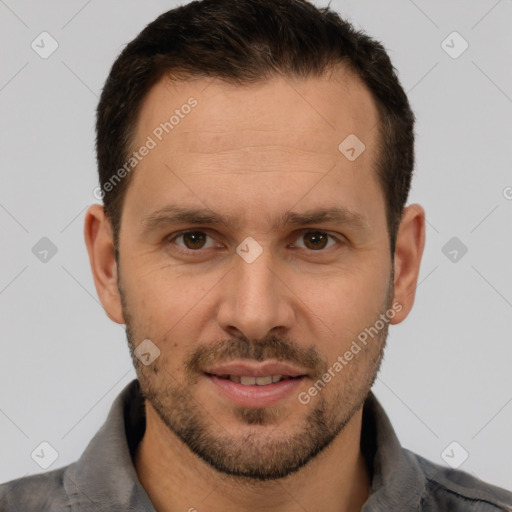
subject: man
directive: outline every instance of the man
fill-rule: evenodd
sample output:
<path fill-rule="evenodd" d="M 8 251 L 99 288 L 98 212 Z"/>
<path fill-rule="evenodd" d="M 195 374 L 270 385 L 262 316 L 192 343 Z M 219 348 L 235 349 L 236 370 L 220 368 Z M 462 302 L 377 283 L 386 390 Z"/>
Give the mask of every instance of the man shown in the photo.
<path fill-rule="evenodd" d="M 419 204 L 405 207 L 414 163 L 413 114 L 383 46 L 353 28 L 328 9 L 318 9 L 304 0 L 203 0 L 164 13 L 126 47 L 113 66 L 100 99 L 97 118 L 98 192 L 105 206 L 92 205 L 86 213 L 85 238 L 98 295 L 110 319 L 124 325 L 138 379 L 129 384 L 114 402 L 107 421 L 75 464 L 1 485 L 1 511 L 256 511 L 485 511 L 512 510 L 512 494 L 459 471 L 448 470 L 402 448 L 371 389 L 381 363 L 389 325 L 402 322 L 412 308 L 425 237 L 425 212 Z"/>

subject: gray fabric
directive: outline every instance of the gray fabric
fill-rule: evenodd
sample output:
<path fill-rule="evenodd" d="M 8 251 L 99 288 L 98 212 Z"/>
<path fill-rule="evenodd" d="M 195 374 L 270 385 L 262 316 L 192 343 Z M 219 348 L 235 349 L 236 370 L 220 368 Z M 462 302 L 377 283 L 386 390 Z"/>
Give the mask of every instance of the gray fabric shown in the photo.
<path fill-rule="evenodd" d="M 10 481 L 0 486 L 0 512 L 91 512 L 95 511 L 116 512 L 126 511 L 156 512 L 148 496 L 138 479 L 133 462 L 133 453 L 144 432 L 145 424 L 143 402 L 138 381 L 134 379 L 115 399 L 106 421 L 87 447 L 78 461 L 63 468 Z M 364 408 L 362 436 L 362 448 L 372 473 L 371 493 L 361 512 L 451 511 L 480 512 L 512 511 L 512 493 L 483 482 L 464 472 L 450 469 L 433 463 L 401 447 L 387 416 L 374 395 L 370 393 Z"/>

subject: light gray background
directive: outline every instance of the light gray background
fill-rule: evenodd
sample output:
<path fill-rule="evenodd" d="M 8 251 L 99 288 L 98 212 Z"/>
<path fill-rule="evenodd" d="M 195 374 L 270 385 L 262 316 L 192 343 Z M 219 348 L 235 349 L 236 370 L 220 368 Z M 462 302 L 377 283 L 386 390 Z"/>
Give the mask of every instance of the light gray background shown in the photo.
<path fill-rule="evenodd" d="M 386 45 L 417 116 L 417 165 L 410 202 L 420 202 L 427 210 L 427 239 L 415 307 L 403 325 L 391 327 L 385 361 L 374 390 L 389 414 L 404 446 L 444 465 L 441 453 L 454 440 L 470 454 L 460 468 L 496 485 L 512 490 L 512 392 L 511 365 L 512 274 L 511 269 L 512 157 L 512 2 L 508 0 L 452 1 L 333 1 L 331 6 Z M 0 407 L 0 482 L 42 471 L 30 454 L 45 440 L 59 452 L 51 470 L 76 460 L 104 420 L 113 399 L 134 376 L 123 327 L 109 321 L 97 299 L 82 234 L 85 207 L 96 201 L 91 192 L 97 184 L 94 151 L 94 117 L 98 96 L 112 63 L 124 45 L 157 15 L 177 5 L 173 2 L 83 1 L 44 2 L 0 0 L 0 109 L 2 187 L 0 191 L 1 244 L 0 306 L 1 310 Z M 43 30 L 49 32 L 60 46 L 48 59 L 42 59 L 30 46 Z M 455 60 L 444 51 L 440 43 L 455 30 L 469 43 L 469 48 Z M 44 264 L 31 251 L 41 237 L 48 237 L 58 248 L 57 254 Z M 455 235 L 469 250 L 454 263 L 441 249 Z M 447 43 L 460 50 L 460 40 Z M 452 455 L 460 458 L 460 447 Z"/>

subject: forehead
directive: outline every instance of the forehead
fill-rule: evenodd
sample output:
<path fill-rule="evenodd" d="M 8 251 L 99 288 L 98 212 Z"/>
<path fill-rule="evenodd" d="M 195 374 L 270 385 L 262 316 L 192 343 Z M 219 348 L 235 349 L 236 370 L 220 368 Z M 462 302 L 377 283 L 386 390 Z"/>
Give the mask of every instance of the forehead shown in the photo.
<path fill-rule="evenodd" d="M 176 82 L 163 78 L 152 87 L 142 103 L 136 129 L 135 143 L 142 143 L 147 135 L 155 132 L 163 138 L 159 145 L 174 148 L 174 155 L 181 152 L 216 153 L 241 147 L 249 148 L 254 141 L 260 146 L 266 144 L 273 146 L 282 145 L 305 152 L 328 153 L 339 157 L 338 146 L 349 134 L 355 134 L 369 147 L 375 135 L 378 116 L 372 95 L 360 79 L 343 67 L 338 66 L 336 70 L 319 77 L 304 79 L 277 76 L 263 82 L 238 86 L 215 79 L 199 79 Z M 169 132 L 160 126 L 170 121 L 173 126 Z M 190 97 L 197 106 L 189 110 Z"/>
<path fill-rule="evenodd" d="M 264 82 L 238 86 L 215 79 L 201 79 L 176 82 L 164 78 L 154 85 L 142 103 L 132 147 L 135 151 L 151 139 L 153 148 L 138 163 L 127 192 L 126 205 L 130 196 L 137 194 L 137 205 L 131 209 L 138 218 L 176 201 L 178 192 L 184 206 L 203 204 L 228 206 L 228 194 L 234 211 L 257 209 L 266 204 L 269 212 L 283 204 L 280 198 L 285 191 L 292 203 L 304 192 L 308 191 L 303 208 L 314 206 L 314 198 L 336 194 L 343 206 L 352 207 L 365 203 L 364 194 L 377 188 L 374 176 L 378 114 L 372 95 L 360 80 L 347 70 L 339 69 L 322 77 L 298 80 L 290 77 L 275 77 Z M 346 139 L 358 150 L 365 148 L 358 158 L 350 159 L 339 150 Z"/>

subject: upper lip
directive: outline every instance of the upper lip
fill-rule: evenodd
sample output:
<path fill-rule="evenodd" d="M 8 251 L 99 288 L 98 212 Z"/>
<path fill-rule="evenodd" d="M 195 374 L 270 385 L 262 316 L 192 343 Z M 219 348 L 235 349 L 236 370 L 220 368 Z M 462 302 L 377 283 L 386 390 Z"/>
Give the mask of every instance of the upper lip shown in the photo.
<path fill-rule="evenodd" d="M 307 372 L 287 364 L 280 362 L 270 362 L 250 364 L 245 362 L 233 362 L 218 365 L 205 370 L 205 373 L 213 374 L 218 376 L 225 375 L 240 376 L 261 377 L 274 375 L 278 375 L 294 377 L 306 375 Z"/>

